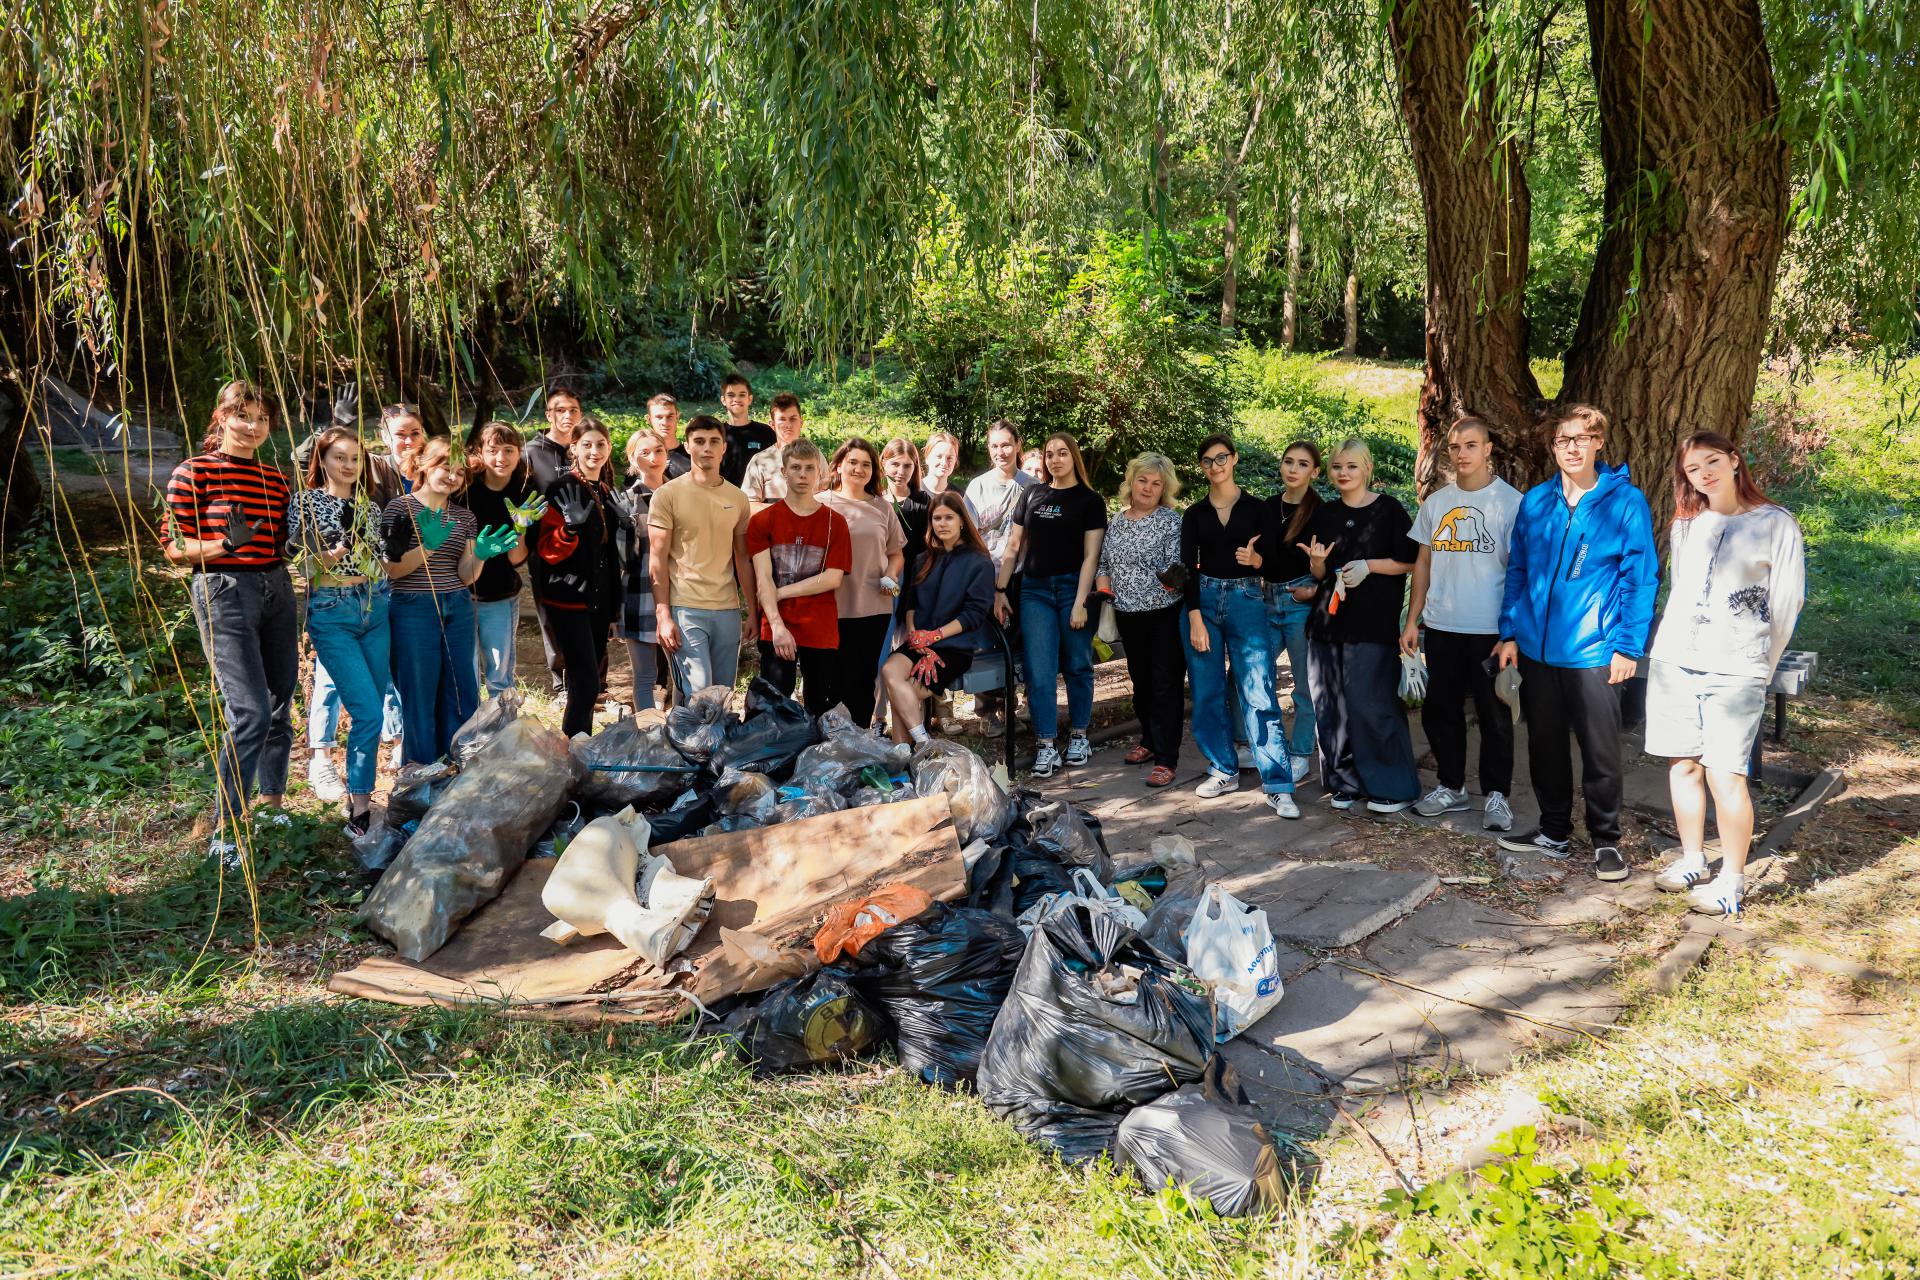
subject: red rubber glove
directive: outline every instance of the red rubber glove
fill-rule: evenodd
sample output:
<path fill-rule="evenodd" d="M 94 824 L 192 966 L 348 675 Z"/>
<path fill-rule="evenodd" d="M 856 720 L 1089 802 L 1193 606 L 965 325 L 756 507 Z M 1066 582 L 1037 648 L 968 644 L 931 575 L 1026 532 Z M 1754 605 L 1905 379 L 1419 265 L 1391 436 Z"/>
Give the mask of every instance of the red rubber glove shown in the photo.
<path fill-rule="evenodd" d="M 925 652 L 929 651 L 944 638 L 940 630 L 914 630 L 908 633 L 906 643 L 907 647 L 920 652 Z"/>
<path fill-rule="evenodd" d="M 910 674 L 923 685 L 930 687 L 936 681 L 938 668 L 944 666 L 944 662 L 935 652 L 927 651 L 912 668 Z"/>

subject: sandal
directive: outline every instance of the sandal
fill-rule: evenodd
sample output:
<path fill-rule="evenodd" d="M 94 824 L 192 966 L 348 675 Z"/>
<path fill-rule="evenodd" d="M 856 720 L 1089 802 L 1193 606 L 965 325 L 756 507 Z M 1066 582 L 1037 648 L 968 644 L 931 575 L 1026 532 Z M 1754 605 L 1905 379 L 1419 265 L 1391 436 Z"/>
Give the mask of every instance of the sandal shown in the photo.
<path fill-rule="evenodd" d="M 1165 787 L 1173 783 L 1175 779 L 1175 771 L 1170 767 L 1163 765 L 1156 765 L 1148 774 L 1145 781 L 1148 787 L 1157 788 Z"/>
<path fill-rule="evenodd" d="M 1130 765 L 1140 765 L 1152 758 L 1152 750 L 1141 744 L 1125 755 L 1125 762 Z"/>

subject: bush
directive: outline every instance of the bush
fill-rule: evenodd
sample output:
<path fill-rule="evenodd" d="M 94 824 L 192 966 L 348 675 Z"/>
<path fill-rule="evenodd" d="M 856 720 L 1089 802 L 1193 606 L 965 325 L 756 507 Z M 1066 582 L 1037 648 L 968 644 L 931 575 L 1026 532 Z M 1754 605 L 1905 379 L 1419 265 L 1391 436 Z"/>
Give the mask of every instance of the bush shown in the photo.
<path fill-rule="evenodd" d="M 728 345 L 716 339 L 679 335 L 631 334 L 621 338 L 605 362 L 587 376 L 585 389 L 589 397 L 643 401 L 663 391 L 680 399 L 709 400 L 718 398 L 721 379 L 735 367 Z"/>

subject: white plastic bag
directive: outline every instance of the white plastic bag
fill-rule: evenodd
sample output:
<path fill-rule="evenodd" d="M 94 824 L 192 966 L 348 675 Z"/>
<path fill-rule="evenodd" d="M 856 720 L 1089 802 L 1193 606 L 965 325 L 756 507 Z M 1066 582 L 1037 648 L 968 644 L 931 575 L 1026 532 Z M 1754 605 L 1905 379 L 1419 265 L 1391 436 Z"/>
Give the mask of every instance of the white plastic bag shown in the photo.
<path fill-rule="evenodd" d="M 1224 1043 L 1252 1025 L 1279 1003 L 1283 993 L 1276 946 L 1264 911 L 1253 908 L 1215 883 L 1208 888 L 1186 931 L 1187 963 L 1196 976 L 1208 983 L 1214 996 L 1216 1041 Z"/>
<path fill-rule="evenodd" d="M 1111 601 L 1102 602 L 1095 636 L 1110 646 L 1118 643 L 1120 638 L 1115 608 Z"/>

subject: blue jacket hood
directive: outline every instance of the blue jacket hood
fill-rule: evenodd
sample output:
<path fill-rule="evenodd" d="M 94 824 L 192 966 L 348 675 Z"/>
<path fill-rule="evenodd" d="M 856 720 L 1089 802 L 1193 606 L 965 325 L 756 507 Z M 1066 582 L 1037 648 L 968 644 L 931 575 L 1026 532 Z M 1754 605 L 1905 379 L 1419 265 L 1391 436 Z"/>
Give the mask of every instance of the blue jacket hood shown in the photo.
<path fill-rule="evenodd" d="M 1514 640 L 1527 658 L 1553 666 L 1584 669 L 1607 665 L 1615 653 L 1639 660 L 1646 650 L 1658 584 L 1658 566 L 1649 504 L 1631 481 L 1627 466 L 1602 466 L 1596 486 L 1573 507 L 1568 507 L 1558 474 L 1525 493 L 1514 527 L 1501 616 L 1501 638 Z"/>

